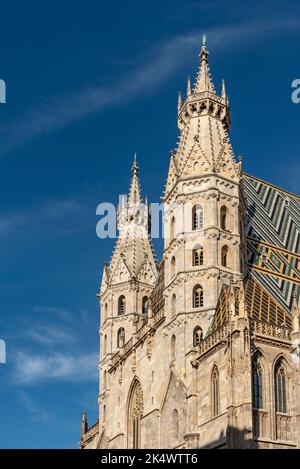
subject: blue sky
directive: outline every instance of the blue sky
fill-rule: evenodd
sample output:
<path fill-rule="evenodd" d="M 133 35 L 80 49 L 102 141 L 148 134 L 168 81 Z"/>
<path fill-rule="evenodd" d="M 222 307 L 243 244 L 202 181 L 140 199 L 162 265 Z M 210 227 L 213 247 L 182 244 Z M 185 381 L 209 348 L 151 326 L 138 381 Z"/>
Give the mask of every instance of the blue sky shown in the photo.
<path fill-rule="evenodd" d="M 119 193 L 127 192 L 133 155 L 137 151 L 143 192 L 155 203 L 161 196 L 168 168 L 170 150 L 175 146 L 177 138 L 176 115 L 178 90 L 185 92 L 187 75 L 195 76 L 202 33 L 206 33 L 214 82 L 218 90 L 224 77 L 231 103 L 232 130 L 231 139 L 236 155 L 243 155 L 245 171 L 299 194 L 299 130 L 300 106 L 291 102 L 291 82 L 299 77 L 300 2 L 268 1 L 153 1 L 101 2 L 92 0 L 72 2 L 52 0 L 1 3 L 0 56 L 0 76 L 7 84 L 7 104 L 0 106 L 0 337 L 7 343 L 7 364 L 0 366 L 0 447 L 77 447 L 82 411 L 87 409 L 92 424 L 97 417 L 97 368 L 99 311 L 96 296 L 104 261 L 110 258 L 113 241 L 96 238 L 96 206 L 101 202 L 116 202 Z"/>

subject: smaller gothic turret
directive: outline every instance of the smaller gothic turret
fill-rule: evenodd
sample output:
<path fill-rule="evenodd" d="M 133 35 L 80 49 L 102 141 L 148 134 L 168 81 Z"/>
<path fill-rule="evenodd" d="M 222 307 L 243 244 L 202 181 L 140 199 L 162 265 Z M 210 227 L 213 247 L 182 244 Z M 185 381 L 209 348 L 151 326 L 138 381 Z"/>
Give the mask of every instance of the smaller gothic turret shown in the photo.
<path fill-rule="evenodd" d="M 81 438 L 85 435 L 88 430 L 88 428 L 87 413 L 85 410 L 82 417 L 81 430 Z"/>
<path fill-rule="evenodd" d="M 147 319 L 147 311 L 149 300 L 157 278 L 157 266 L 154 252 L 149 235 L 150 227 L 150 220 L 148 202 L 142 200 L 137 163 L 135 155 L 132 168 L 132 176 L 128 196 L 121 196 L 119 200 L 117 225 L 119 233 L 110 262 L 104 266 L 99 296 L 101 312 L 100 331 L 100 381 L 99 410 L 103 420 L 109 404 L 107 400 L 108 389 L 110 385 L 107 371 L 112 356 L 118 353 L 122 355 L 126 345 L 134 336 L 137 330 Z"/>
<path fill-rule="evenodd" d="M 146 318 L 148 301 L 153 289 L 157 275 L 156 259 L 149 235 L 150 221 L 148 202 L 142 200 L 137 163 L 135 155 L 132 168 L 132 177 L 128 195 L 120 197 L 118 212 L 118 227 L 119 235 L 109 264 L 104 267 L 100 291 L 101 323 L 100 333 L 102 346 L 100 364 L 107 355 L 113 354 L 122 348 L 136 331 L 138 325 L 141 325 Z"/>

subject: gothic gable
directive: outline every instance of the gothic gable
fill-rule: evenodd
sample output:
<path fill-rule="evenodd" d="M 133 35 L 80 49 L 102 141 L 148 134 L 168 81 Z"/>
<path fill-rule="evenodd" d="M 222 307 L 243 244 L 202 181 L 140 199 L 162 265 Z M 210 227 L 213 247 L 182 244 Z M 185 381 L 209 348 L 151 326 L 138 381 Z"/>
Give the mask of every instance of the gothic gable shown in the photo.
<path fill-rule="evenodd" d="M 166 184 L 165 191 L 167 193 L 169 193 L 176 183 L 178 178 L 178 171 L 176 165 L 175 158 L 173 153 L 171 153 L 169 168 L 169 170 Z"/>
<path fill-rule="evenodd" d="M 186 428 L 187 412 L 186 407 L 184 404 L 186 400 L 186 388 L 183 382 L 176 374 L 176 372 L 171 371 L 169 377 L 164 396 L 161 409 L 161 420 L 160 418 L 161 429 L 169 428 L 169 432 L 161 431 L 161 443 L 163 448 L 167 448 L 174 447 L 178 444 L 177 441 L 182 439 L 183 434 L 186 432 Z M 173 427 L 177 424 L 174 421 L 174 414 L 178 416 L 178 423 L 177 421 L 178 429 Z"/>
<path fill-rule="evenodd" d="M 107 265 L 104 266 L 104 268 L 101 283 L 100 290 L 100 294 L 103 294 L 106 290 L 108 288 L 109 282 L 109 271 Z"/>
<path fill-rule="evenodd" d="M 152 285 L 155 283 L 156 279 L 156 272 L 153 267 L 153 266 L 149 261 L 148 256 L 147 258 L 146 256 L 145 261 L 138 274 L 137 279 L 142 282 L 151 284 Z"/>
<path fill-rule="evenodd" d="M 129 281 L 131 276 L 128 268 L 124 259 L 124 256 L 121 254 L 119 261 L 111 275 L 111 280 L 112 284 L 121 283 L 119 282 Z"/>

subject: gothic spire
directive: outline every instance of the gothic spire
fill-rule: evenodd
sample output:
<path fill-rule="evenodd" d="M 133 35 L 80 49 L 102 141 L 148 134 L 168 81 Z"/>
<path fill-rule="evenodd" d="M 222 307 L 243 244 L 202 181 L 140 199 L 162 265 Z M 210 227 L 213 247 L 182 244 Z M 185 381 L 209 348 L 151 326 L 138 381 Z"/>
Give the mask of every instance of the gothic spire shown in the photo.
<path fill-rule="evenodd" d="M 181 108 L 182 104 L 182 98 L 181 93 L 179 90 L 178 97 L 178 104 L 177 108 L 178 106 L 178 112 L 180 108 Z"/>
<path fill-rule="evenodd" d="M 103 276 L 105 285 L 102 291 L 104 291 L 108 284 L 117 283 L 126 279 L 137 278 L 143 274 L 141 272 L 144 267 L 149 269 L 149 283 L 154 282 L 155 276 L 157 271 L 156 260 L 149 234 L 150 228 L 150 213 L 148 205 L 148 201 L 143 203 L 138 175 L 138 166 L 135 154 L 132 169 L 132 177 L 128 197 L 119 197 L 118 216 L 118 235 L 112 256 L 109 263 L 109 269 L 105 270 Z M 106 281 L 107 270 L 109 275 L 109 282 Z"/>
<path fill-rule="evenodd" d="M 191 88 L 190 75 L 187 80 L 187 96 L 190 96 L 191 94 Z"/>
<path fill-rule="evenodd" d="M 129 194 L 128 197 L 128 204 L 129 206 L 134 205 L 140 205 L 141 203 L 141 193 L 139 180 L 138 175 L 138 169 L 136 157 L 136 153 L 135 152 L 134 159 L 132 169 L 132 177 Z"/>
<path fill-rule="evenodd" d="M 83 437 L 88 430 L 88 428 L 87 413 L 85 410 L 82 417 L 81 428 L 81 437 Z"/>
<path fill-rule="evenodd" d="M 215 93 L 215 89 L 213 84 L 211 78 L 210 70 L 208 62 L 208 52 L 206 46 L 206 37 L 207 36 L 203 35 L 202 47 L 199 55 L 201 59 L 200 61 L 200 65 L 194 90 L 194 93 L 200 93 L 205 91 L 209 91 Z"/>
<path fill-rule="evenodd" d="M 221 94 L 222 98 L 226 99 L 226 95 L 227 97 L 226 90 L 225 81 L 223 78 L 222 83 L 222 92 Z"/>

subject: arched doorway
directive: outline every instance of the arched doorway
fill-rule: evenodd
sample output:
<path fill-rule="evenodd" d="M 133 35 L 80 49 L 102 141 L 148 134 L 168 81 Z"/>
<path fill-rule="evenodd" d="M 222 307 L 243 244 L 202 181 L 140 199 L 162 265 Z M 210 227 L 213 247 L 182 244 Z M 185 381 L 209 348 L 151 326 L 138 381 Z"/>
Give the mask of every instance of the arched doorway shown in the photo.
<path fill-rule="evenodd" d="M 132 449 L 136 449 L 141 448 L 141 419 L 143 415 L 143 393 L 141 385 L 138 379 L 135 379 L 132 385 L 129 399 L 128 412 L 128 448 Z"/>

